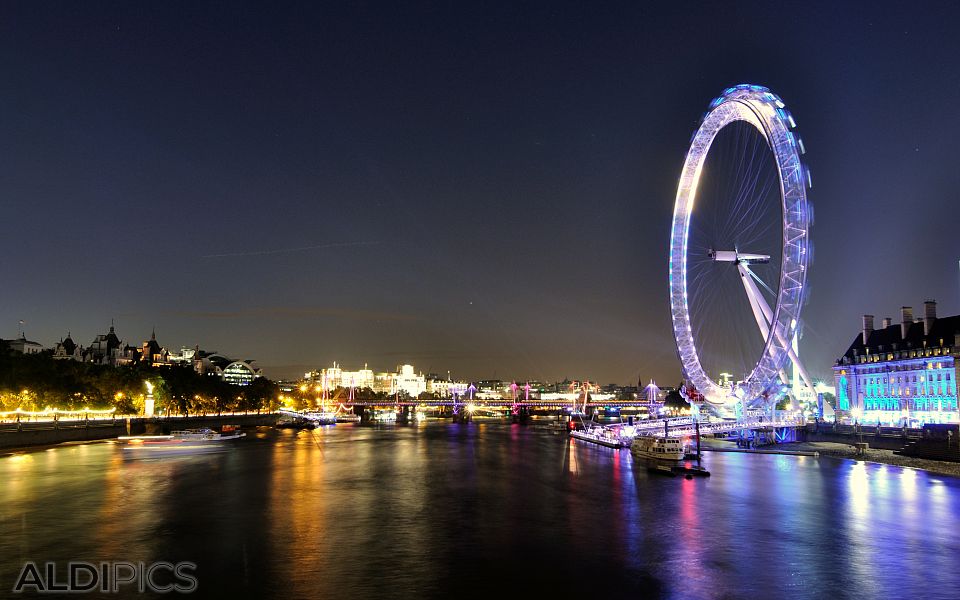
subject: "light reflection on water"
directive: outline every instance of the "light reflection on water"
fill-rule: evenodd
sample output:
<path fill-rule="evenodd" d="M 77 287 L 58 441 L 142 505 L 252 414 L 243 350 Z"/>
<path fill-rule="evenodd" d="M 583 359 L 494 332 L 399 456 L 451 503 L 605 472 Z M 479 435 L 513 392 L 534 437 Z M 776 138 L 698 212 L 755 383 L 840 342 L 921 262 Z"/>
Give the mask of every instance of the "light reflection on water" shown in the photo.
<path fill-rule="evenodd" d="M 222 452 L 192 456 L 138 456 L 110 443 L 68 446 L 0 458 L 0 586 L 8 590 L 24 561 L 111 560 L 197 562 L 201 593 L 263 598 L 474 597 L 520 593 L 579 598 L 607 593 L 637 597 L 898 597 L 922 591 L 923 597 L 954 597 L 960 578 L 957 570 L 960 487 L 957 480 L 889 466 L 816 458 L 716 453 L 704 458 L 714 475 L 707 479 L 662 478 L 634 465 L 629 454 L 570 440 L 564 436 L 508 425 L 482 424 L 373 428 L 343 425 L 307 432 L 261 430 Z"/>

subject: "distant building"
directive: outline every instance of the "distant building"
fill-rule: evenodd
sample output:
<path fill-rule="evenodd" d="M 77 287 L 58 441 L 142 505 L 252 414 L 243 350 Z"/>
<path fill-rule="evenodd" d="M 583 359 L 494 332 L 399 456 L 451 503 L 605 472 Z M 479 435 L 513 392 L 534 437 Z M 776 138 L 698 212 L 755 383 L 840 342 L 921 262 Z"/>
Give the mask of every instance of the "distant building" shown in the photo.
<path fill-rule="evenodd" d="M 255 366 L 254 361 L 250 360 L 234 361 L 222 369 L 221 377 L 227 383 L 241 386 L 250 384 L 257 378 L 261 376 L 261 370 Z"/>
<path fill-rule="evenodd" d="M 394 374 L 387 372 L 380 372 L 375 374 L 374 381 L 373 391 L 381 393 L 394 393 Z"/>
<path fill-rule="evenodd" d="M 505 385 L 503 381 L 498 379 L 492 379 L 490 380 L 482 380 L 478 381 L 477 386 L 476 399 L 485 400 L 498 400 L 511 395 L 508 389 L 508 384 Z"/>
<path fill-rule="evenodd" d="M 67 337 L 56 344 L 53 353 L 53 358 L 59 360 L 68 360 L 83 361 L 83 349 L 72 340 L 71 333 L 68 331 Z"/>
<path fill-rule="evenodd" d="M 87 348 L 83 352 L 83 361 L 98 364 L 116 366 L 123 363 L 125 349 L 119 337 L 116 335 L 114 327 L 112 323 L 107 334 L 98 334 Z"/>
<path fill-rule="evenodd" d="M 447 378 L 443 378 L 438 375 L 429 375 L 426 379 L 426 391 L 440 398 L 449 398 L 455 395 L 460 396 L 464 395 L 468 387 L 466 382 L 451 381 Z"/>
<path fill-rule="evenodd" d="M 194 358 L 200 351 L 198 346 L 192 348 L 182 347 L 178 353 L 171 353 L 167 356 L 171 364 L 176 364 L 193 365 Z"/>
<path fill-rule="evenodd" d="M 328 390 L 333 390 L 339 387 L 361 389 L 367 388 L 374 389 L 375 385 L 375 376 L 373 371 L 365 364 L 363 368 L 355 371 L 346 371 L 334 361 L 333 367 L 306 373 L 304 379 L 318 383 Z"/>
<path fill-rule="evenodd" d="M 405 393 L 414 399 L 426 391 L 426 381 L 424 375 L 415 373 L 413 365 L 402 365 L 399 370 L 394 376 L 394 389 Z"/>
<path fill-rule="evenodd" d="M 40 344 L 26 339 L 24 333 L 21 333 L 19 338 L 11 340 L 0 340 L 3 344 L 13 352 L 26 355 L 37 354 L 43 351 L 44 347 Z"/>
<path fill-rule="evenodd" d="M 955 423 L 959 421 L 957 387 L 958 368 L 957 360 L 960 343 L 960 316 L 937 318 L 935 301 L 924 302 L 924 318 L 914 319 L 912 307 L 902 307 L 900 324 L 893 324 L 892 319 L 886 318 L 879 329 L 874 329 L 874 315 L 863 315 L 861 331 L 833 367 L 837 406 L 841 416 L 864 423 L 904 424 L 913 425 L 928 423 Z"/>
<path fill-rule="evenodd" d="M 235 361 L 234 360 L 216 352 L 209 352 L 198 350 L 193 354 L 193 364 L 195 372 L 204 375 L 222 377 L 224 369 Z"/>
<path fill-rule="evenodd" d="M 194 371 L 201 375 L 217 377 L 228 383 L 235 385 L 248 385 L 258 378 L 262 376 L 261 368 L 257 367 L 254 360 L 235 360 L 216 352 L 208 352 L 195 348 L 192 352 L 181 350 L 181 355 L 171 362 L 184 362 L 184 354 L 192 355 Z"/>
<path fill-rule="evenodd" d="M 144 341 L 141 348 L 139 358 L 150 366 L 165 366 L 171 364 L 169 352 L 156 341 L 155 328 L 152 332 L 150 340 Z"/>

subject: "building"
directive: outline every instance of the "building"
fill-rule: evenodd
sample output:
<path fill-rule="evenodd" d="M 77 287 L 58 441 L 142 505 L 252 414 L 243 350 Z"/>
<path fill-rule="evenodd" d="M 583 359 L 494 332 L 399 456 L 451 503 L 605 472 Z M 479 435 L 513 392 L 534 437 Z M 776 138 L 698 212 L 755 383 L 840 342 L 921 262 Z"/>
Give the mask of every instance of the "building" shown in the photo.
<path fill-rule="evenodd" d="M 164 366 L 172 364 L 170 360 L 170 353 L 156 341 L 155 328 L 152 332 L 150 340 L 144 341 L 140 350 L 140 354 L 139 358 L 151 366 Z"/>
<path fill-rule="evenodd" d="M 462 396 L 466 393 L 468 386 L 467 382 L 451 381 L 448 376 L 446 379 L 438 375 L 428 375 L 426 379 L 426 391 L 438 398 L 449 398 L 455 396 Z"/>
<path fill-rule="evenodd" d="M 123 354 L 127 352 L 118 336 L 116 335 L 114 326 L 112 323 L 107 334 L 98 334 L 91 343 L 84 351 L 83 356 L 85 362 L 115 366 L 125 363 Z"/>
<path fill-rule="evenodd" d="M 202 375 L 222 377 L 224 369 L 235 361 L 215 351 L 211 352 L 196 350 L 193 356 L 193 364 L 195 372 Z"/>
<path fill-rule="evenodd" d="M 914 319 L 912 307 L 902 307 L 900 323 L 896 324 L 889 318 L 883 319 L 881 327 L 874 329 L 874 315 L 863 315 L 861 331 L 833 366 L 838 415 L 853 421 L 914 426 L 930 423 L 956 423 L 960 420 L 957 403 L 957 359 L 960 346 L 960 315 L 937 319 L 935 301 L 929 300 L 924 303 L 924 318 Z"/>
<path fill-rule="evenodd" d="M 477 390 L 474 398 L 482 400 L 500 400 L 504 398 L 510 398 L 509 384 L 505 385 L 503 381 L 498 379 L 491 379 L 487 380 L 482 380 L 478 381 L 476 386 Z"/>
<path fill-rule="evenodd" d="M 394 391 L 405 393 L 412 398 L 416 398 L 426 391 L 426 381 L 424 375 L 415 373 L 413 365 L 402 365 L 398 371 L 393 377 L 394 385 Z"/>
<path fill-rule="evenodd" d="M 25 334 L 21 332 L 20 336 L 18 338 L 11 340 L 0 340 L 3 344 L 13 352 L 21 354 L 37 354 L 44 350 L 44 348 L 41 344 L 26 339 Z"/>
<path fill-rule="evenodd" d="M 376 379 L 373 371 L 369 369 L 366 363 L 362 369 L 354 371 L 345 371 L 338 363 L 334 362 L 332 367 L 306 373 L 304 377 L 305 380 L 317 382 L 327 390 L 333 390 L 337 388 L 374 389 Z"/>
<path fill-rule="evenodd" d="M 192 357 L 194 371 L 202 375 L 217 377 L 228 383 L 235 385 L 248 385 L 258 378 L 262 376 L 262 372 L 253 359 L 235 360 L 219 353 L 203 351 L 197 347 L 192 350 L 183 348 L 179 357 L 171 358 L 171 362 L 184 362 L 187 355 Z"/>
<path fill-rule="evenodd" d="M 182 347 L 178 353 L 170 353 L 168 359 L 171 364 L 193 365 L 195 357 L 200 351 L 198 345 L 193 348 Z"/>
<path fill-rule="evenodd" d="M 61 339 L 59 343 L 54 347 L 53 358 L 59 360 L 73 360 L 83 362 L 83 348 L 76 344 L 72 339 L 71 333 L 68 330 L 68 334 L 65 339 Z"/>
<path fill-rule="evenodd" d="M 234 385 L 249 385 L 257 378 L 261 376 L 261 370 L 256 366 L 252 360 L 246 360 L 242 361 L 233 361 L 222 369 L 221 376 L 224 382 Z"/>

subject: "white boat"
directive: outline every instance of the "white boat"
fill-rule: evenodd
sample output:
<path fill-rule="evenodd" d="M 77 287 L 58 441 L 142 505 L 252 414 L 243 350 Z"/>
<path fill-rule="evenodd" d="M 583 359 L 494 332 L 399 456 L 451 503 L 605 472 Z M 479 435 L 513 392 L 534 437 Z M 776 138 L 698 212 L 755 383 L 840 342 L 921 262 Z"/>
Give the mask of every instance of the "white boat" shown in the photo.
<path fill-rule="evenodd" d="M 335 424 L 337 421 L 337 414 L 333 412 L 308 412 L 304 413 L 304 417 L 315 422 L 318 425 L 324 425 Z"/>
<path fill-rule="evenodd" d="M 359 415 L 351 413 L 344 413 L 336 415 L 336 423 L 358 423 L 361 421 L 361 417 Z"/>
<path fill-rule="evenodd" d="M 397 412 L 381 412 L 374 415 L 374 420 L 380 422 L 397 422 Z"/>
<path fill-rule="evenodd" d="M 121 436 L 117 440 L 126 443 L 123 450 L 188 450 L 206 447 L 214 447 L 224 442 L 241 438 L 247 435 L 236 430 L 226 434 L 217 432 L 208 428 L 194 429 L 173 431 L 168 435 Z"/>
<path fill-rule="evenodd" d="M 685 446 L 682 440 L 677 438 L 646 436 L 639 436 L 634 438 L 631 444 L 631 453 L 636 458 L 670 461 L 679 461 L 683 459 L 686 453 Z"/>
<path fill-rule="evenodd" d="M 612 448 L 619 448 L 625 445 L 616 431 L 607 428 L 596 426 L 583 430 L 574 430 L 569 433 L 571 437 L 581 440 Z"/>

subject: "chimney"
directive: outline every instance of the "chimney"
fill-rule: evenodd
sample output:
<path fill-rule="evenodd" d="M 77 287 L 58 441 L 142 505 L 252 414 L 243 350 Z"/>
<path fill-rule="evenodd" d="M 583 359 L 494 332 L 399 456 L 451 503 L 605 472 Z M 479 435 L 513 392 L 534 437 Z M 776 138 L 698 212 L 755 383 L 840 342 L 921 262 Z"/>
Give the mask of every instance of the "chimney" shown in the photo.
<path fill-rule="evenodd" d="M 870 336 L 874 329 L 874 315 L 862 315 L 862 341 L 865 348 L 868 344 L 868 340 Z"/>
<path fill-rule="evenodd" d="M 929 336 L 933 323 L 936 319 L 936 300 L 926 300 L 924 303 L 924 330 L 925 336 Z"/>
<path fill-rule="evenodd" d="M 891 326 L 892 324 L 892 318 L 888 317 L 884 317 L 882 321 L 883 329 L 885 329 Z"/>
<path fill-rule="evenodd" d="M 907 339 L 907 334 L 911 324 L 913 323 L 913 308 L 905 306 L 901 308 L 901 335 L 903 339 Z"/>

